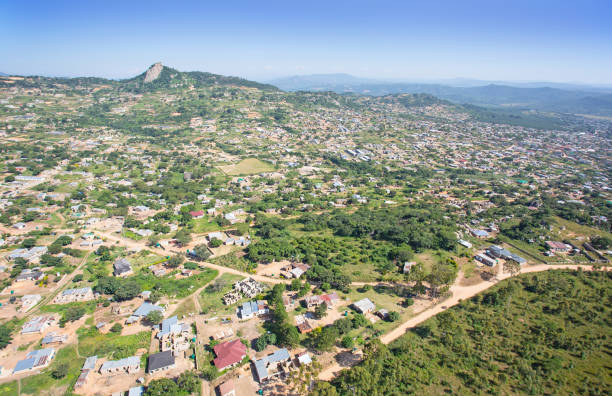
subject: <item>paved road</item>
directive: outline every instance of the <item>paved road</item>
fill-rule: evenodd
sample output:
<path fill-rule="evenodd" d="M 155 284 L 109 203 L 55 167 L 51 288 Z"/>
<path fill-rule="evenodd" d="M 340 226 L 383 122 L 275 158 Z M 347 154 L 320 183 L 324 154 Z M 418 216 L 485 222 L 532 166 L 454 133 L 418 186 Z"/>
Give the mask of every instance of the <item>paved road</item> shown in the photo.
<path fill-rule="evenodd" d="M 451 297 L 423 311 L 399 325 L 398 327 L 380 337 L 382 343 L 387 344 L 402 336 L 410 329 L 425 321 L 435 315 L 457 304 L 462 300 L 468 299 L 496 284 L 496 282 L 486 281 L 470 286 L 462 286 L 458 284 L 459 278 L 456 283 L 450 287 Z M 594 270 L 593 266 L 571 265 L 555 265 L 540 264 L 523 268 L 520 273 L 527 273 L 538 272 L 557 269 L 573 269 Z M 336 374 L 347 367 L 342 367 L 337 363 L 335 363 L 321 372 L 319 376 L 319 380 L 330 380 L 334 378 Z M 500 268 L 500 273 L 497 277 L 498 281 L 511 277 L 510 273 L 501 273 L 501 265 Z"/>

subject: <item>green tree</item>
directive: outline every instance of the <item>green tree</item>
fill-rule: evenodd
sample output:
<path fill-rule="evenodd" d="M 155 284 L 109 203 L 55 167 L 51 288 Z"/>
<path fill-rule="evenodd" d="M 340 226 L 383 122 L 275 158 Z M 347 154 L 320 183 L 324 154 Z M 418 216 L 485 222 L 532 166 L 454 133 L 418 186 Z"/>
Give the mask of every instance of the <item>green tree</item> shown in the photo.
<path fill-rule="evenodd" d="M 211 254 L 206 244 L 199 244 L 194 247 L 193 252 L 197 257 L 198 259 L 203 260 L 207 260 L 211 255 Z"/>
<path fill-rule="evenodd" d="M 394 322 L 399 320 L 400 319 L 400 315 L 399 313 L 395 311 L 391 311 L 390 313 L 389 311 L 388 319 L 390 322 Z"/>
<path fill-rule="evenodd" d="M 322 304 L 318 305 L 315 309 L 314 313 L 317 319 L 321 319 L 327 315 L 328 307 L 326 303 L 324 301 Z"/>
<path fill-rule="evenodd" d="M 111 332 L 118 334 L 122 332 L 123 326 L 119 323 L 115 323 L 110 329 Z"/>
<path fill-rule="evenodd" d="M 347 335 L 342 338 L 341 343 L 342 347 L 347 348 L 353 348 L 354 346 L 354 341 L 352 337 L 348 335 Z"/>
<path fill-rule="evenodd" d="M 173 255 L 175 256 L 171 256 L 165 263 L 165 265 L 169 268 L 176 268 L 180 266 L 183 262 L 184 261 L 184 257 L 180 255 Z"/>
<path fill-rule="evenodd" d="M 163 320 L 163 314 L 158 310 L 153 310 L 147 314 L 145 318 L 148 323 L 153 325 L 158 324 Z"/>
<path fill-rule="evenodd" d="M 136 281 L 128 280 L 119 285 L 121 286 L 114 291 L 114 298 L 118 301 L 124 301 L 132 299 L 138 295 L 141 291 L 140 285 Z"/>
<path fill-rule="evenodd" d="M 176 396 L 180 395 L 180 389 L 178 385 L 172 380 L 167 378 L 160 378 L 162 379 L 157 379 L 150 382 L 145 392 L 145 396 Z"/>
<path fill-rule="evenodd" d="M 187 392 L 191 394 L 195 393 L 200 387 L 200 380 L 195 372 L 191 370 L 185 371 L 178 376 L 177 380 L 177 384 L 180 389 Z"/>
<path fill-rule="evenodd" d="M 60 379 L 65 377 L 68 373 L 69 368 L 69 364 L 65 362 L 61 362 L 61 363 L 56 364 L 51 371 L 51 376 L 55 379 Z"/>

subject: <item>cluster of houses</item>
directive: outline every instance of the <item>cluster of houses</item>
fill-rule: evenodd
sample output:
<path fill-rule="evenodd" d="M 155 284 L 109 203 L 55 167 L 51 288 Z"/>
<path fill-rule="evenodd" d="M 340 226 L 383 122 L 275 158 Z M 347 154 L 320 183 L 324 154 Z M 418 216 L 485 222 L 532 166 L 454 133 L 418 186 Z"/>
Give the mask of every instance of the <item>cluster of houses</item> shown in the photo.
<path fill-rule="evenodd" d="M 14 260 L 19 258 L 23 259 L 27 262 L 34 262 L 38 260 L 43 254 L 47 253 L 48 249 L 46 246 L 35 246 L 29 249 L 25 248 L 19 248 L 14 250 L 5 257 L 9 260 Z"/>
<path fill-rule="evenodd" d="M 527 260 L 520 256 L 509 251 L 508 250 L 497 245 L 491 245 L 486 249 L 484 253 L 475 254 L 474 259 L 488 266 L 492 266 L 496 265 L 498 257 L 505 260 L 510 260 L 515 262 L 520 265 L 526 264 Z"/>
<path fill-rule="evenodd" d="M 231 305 L 237 303 L 241 299 L 243 295 L 248 298 L 252 298 L 261 293 L 265 290 L 263 285 L 251 278 L 247 278 L 237 282 L 233 286 L 233 290 L 227 293 L 223 297 L 223 301 L 225 305 Z"/>

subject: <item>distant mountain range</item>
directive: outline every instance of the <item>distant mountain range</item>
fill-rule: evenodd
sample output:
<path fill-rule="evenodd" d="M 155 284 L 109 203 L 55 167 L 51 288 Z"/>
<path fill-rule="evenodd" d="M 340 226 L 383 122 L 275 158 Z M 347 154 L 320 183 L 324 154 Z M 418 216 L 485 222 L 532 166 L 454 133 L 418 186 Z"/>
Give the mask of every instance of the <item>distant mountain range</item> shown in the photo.
<path fill-rule="evenodd" d="M 394 82 L 360 78 L 346 74 L 315 74 L 317 75 L 296 76 L 273 80 L 267 83 L 288 91 L 331 91 L 344 94 L 359 94 L 377 96 L 404 93 L 426 93 L 456 103 L 509 108 L 530 109 L 562 113 L 585 114 L 612 116 L 612 87 L 598 87 L 574 84 L 550 83 L 492 83 L 487 81 L 462 79 L 446 80 L 446 84 L 436 83 L 420 83 Z"/>
<path fill-rule="evenodd" d="M 9 76 L 9 74 L 7 74 L 0 72 L 0 76 Z"/>

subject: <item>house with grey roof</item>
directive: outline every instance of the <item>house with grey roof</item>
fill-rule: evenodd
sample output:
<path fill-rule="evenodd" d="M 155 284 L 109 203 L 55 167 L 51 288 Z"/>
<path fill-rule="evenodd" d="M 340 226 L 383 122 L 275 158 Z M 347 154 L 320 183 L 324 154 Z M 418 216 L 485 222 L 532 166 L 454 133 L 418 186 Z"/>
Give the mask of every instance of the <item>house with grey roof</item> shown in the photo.
<path fill-rule="evenodd" d="M 42 333 L 45 329 L 58 323 L 56 316 L 52 314 L 47 314 L 45 315 L 37 316 L 31 319 L 23 325 L 22 329 L 21 334 L 25 334 Z"/>
<path fill-rule="evenodd" d="M 255 316 L 266 315 L 269 311 L 264 300 L 260 300 L 258 301 L 252 301 L 246 302 L 239 308 L 238 312 L 238 316 L 243 319 L 249 319 Z"/>
<path fill-rule="evenodd" d="M 75 384 L 75 388 L 79 388 L 83 387 L 86 383 L 90 372 L 94 371 L 97 360 L 97 356 L 89 356 L 85 361 L 81 370 L 81 373 L 78 378 Z"/>
<path fill-rule="evenodd" d="M 149 355 L 148 360 L 147 368 L 147 372 L 150 374 L 169 369 L 175 367 L 175 358 L 171 350 L 160 352 L 155 354 Z"/>
<path fill-rule="evenodd" d="M 287 349 L 283 348 L 277 350 L 273 353 L 261 359 L 254 361 L 254 366 L 258 380 L 262 382 L 272 377 L 281 373 L 291 362 L 291 358 Z"/>
<path fill-rule="evenodd" d="M 113 274 L 114 276 L 118 276 L 120 277 L 127 276 L 133 273 L 133 271 L 130 262 L 125 258 L 118 258 L 113 264 L 113 269 L 114 267 Z"/>
<path fill-rule="evenodd" d="M 54 298 L 53 303 L 58 304 L 62 304 L 74 302 L 79 302 L 90 301 L 94 299 L 94 295 L 93 290 L 89 287 L 84 287 L 82 288 L 68 289 L 61 292 Z"/>
<path fill-rule="evenodd" d="M 112 361 L 107 361 L 103 363 L 100 369 L 100 373 L 108 375 L 113 373 L 126 372 L 130 374 L 140 371 L 140 358 L 136 356 L 132 356 L 123 359 Z"/>
<path fill-rule="evenodd" d="M 372 312 L 375 310 L 375 306 L 373 302 L 368 298 L 364 298 L 364 299 L 358 301 L 352 304 L 355 309 L 359 312 L 363 314 L 367 313 Z"/>

